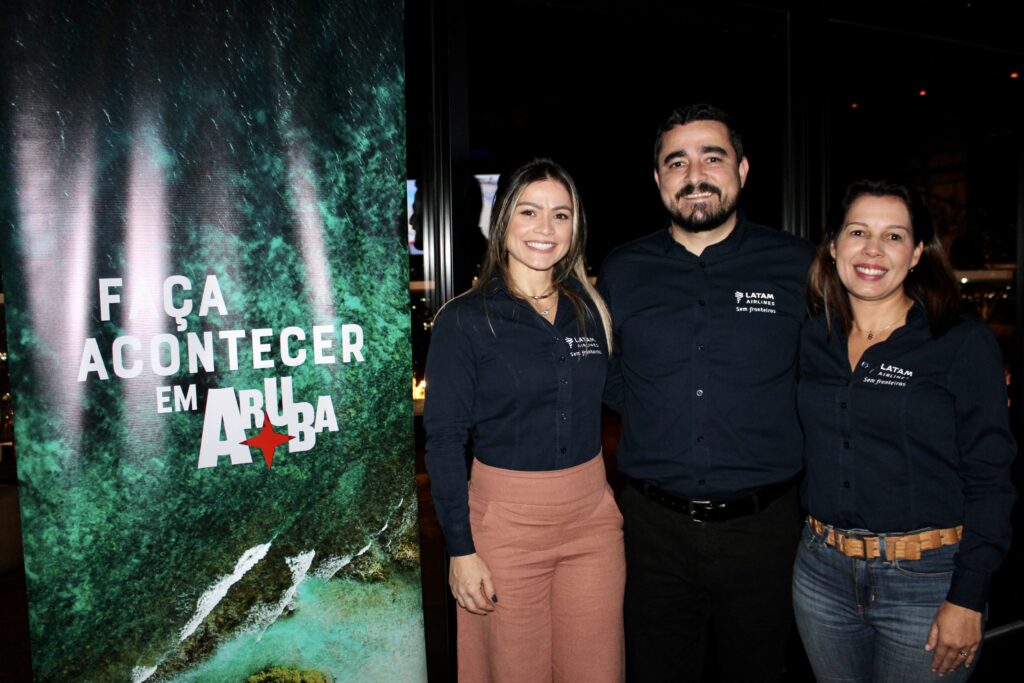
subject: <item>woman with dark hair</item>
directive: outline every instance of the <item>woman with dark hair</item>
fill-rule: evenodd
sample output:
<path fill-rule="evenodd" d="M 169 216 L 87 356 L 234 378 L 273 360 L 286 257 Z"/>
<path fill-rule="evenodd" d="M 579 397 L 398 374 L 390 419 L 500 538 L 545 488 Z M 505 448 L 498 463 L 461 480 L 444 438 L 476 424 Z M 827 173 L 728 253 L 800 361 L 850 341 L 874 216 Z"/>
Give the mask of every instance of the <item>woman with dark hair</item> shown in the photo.
<path fill-rule="evenodd" d="M 1008 428 L 1007 397 L 1001 353 L 988 327 L 958 314 L 957 284 L 923 203 L 904 186 L 863 180 L 847 188 L 842 224 L 827 235 L 811 268 L 807 297 L 813 318 L 806 323 L 801 338 L 799 409 L 805 435 L 805 478 L 802 494 L 809 515 L 794 568 L 793 597 L 799 631 L 818 681 L 925 681 L 941 675 L 965 681 L 980 647 L 990 578 L 1008 549 L 1011 531 L 1009 517 L 1015 496 L 1009 470 L 1017 448 Z"/>
<path fill-rule="evenodd" d="M 600 442 L 601 401 L 606 371 L 610 321 L 606 307 L 586 277 L 584 264 L 585 220 L 576 187 L 566 172 L 550 160 L 535 160 L 503 178 L 492 213 L 488 250 L 480 278 L 472 290 L 448 303 L 436 317 L 426 368 L 427 396 L 425 407 L 426 459 L 435 504 L 451 558 L 449 584 L 458 605 L 458 661 L 460 682 L 622 681 L 623 674 L 622 600 L 625 574 L 621 516 L 606 481 Z M 465 445 L 471 437 L 475 456 L 467 488 Z"/>

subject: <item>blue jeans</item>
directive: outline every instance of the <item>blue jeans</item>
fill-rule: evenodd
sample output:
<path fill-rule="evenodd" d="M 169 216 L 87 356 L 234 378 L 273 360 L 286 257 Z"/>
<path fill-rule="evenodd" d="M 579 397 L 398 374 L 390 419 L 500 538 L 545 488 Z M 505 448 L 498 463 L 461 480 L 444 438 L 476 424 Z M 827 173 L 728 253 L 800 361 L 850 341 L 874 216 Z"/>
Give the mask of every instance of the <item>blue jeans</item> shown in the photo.
<path fill-rule="evenodd" d="M 933 654 L 924 649 L 933 619 L 949 588 L 957 544 L 923 552 L 920 560 L 887 561 L 884 557 L 868 560 L 849 558 L 826 544 L 824 539 L 805 526 L 794 566 L 793 599 L 798 630 L 818 682 L 897 682 L 936 681 L 939 677 L 929 668 Z M 942 681 L 966 681 L 974 670 L 961 667 L 942 677 Z"/>

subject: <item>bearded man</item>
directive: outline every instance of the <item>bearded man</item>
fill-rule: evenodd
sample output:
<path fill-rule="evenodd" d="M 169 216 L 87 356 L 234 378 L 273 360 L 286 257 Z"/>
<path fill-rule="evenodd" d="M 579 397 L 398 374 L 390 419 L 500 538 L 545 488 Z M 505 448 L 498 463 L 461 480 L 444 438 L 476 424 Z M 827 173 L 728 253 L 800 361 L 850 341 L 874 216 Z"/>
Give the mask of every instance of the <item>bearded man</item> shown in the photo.
<path fill-rule="evenodd" d="M 702 103 L 675 110 L 657 132 L 653 175 L 670 220 L 667 228 L 615 249 L 605 262 L 597 285 L 612 311 L 615 349 L 605 401 L 622 416 L 623 434 L 616 460 L 628 483 L 622 494 L 627 564 L 625 608 L 628 680 L 636 682 L 701 680 L 709 638 L 715 645 L 716 681 L 772 681 L 781 678 L 792 624 L 791 573 L 801 525 L 795 480 L 802 467 L 802 438 L 794 402 L 800 325 L 805 318 L 804 283 L 814 248 L 804 240 L 748 221 L 737 206 L 750 169 L 739 134 L 726 112 Z"/>

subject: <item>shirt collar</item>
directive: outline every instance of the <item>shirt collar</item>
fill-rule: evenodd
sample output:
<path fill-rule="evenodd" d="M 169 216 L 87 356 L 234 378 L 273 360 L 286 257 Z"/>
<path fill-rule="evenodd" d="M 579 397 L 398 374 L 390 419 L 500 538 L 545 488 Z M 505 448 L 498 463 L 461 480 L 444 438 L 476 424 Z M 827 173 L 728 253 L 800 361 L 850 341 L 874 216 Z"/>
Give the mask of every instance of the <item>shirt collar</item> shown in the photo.
<path fill-rule="evenodd" d="M 927 312 L 923 304 L 918 301 L 914 301 L 907 314 L 906 323 L 902 326 L 895 329 L 885 341 L 894 341 L 908 335 L 919 335 L 923 333 L 925 336 L 930 337 L 930 328 L 927 316 Z M 838 330 L 838 334 L 833 335 L 841 339 L 844 350 L 848 341 L 848 334 L 842 330 Z M 824 315 L 820 318 L 824 321 Z"/>
<path fill-rule="evenodd" d="M 700 258 L 729 254 L 738 251 L 746 236 L 748 222 L 742 209 L 738 209 L 736 215 L 736 224 L 731 232 L 721 241 L 707 247 Z M 665 254 L 677 247 L 682 249 L 688 254 L 695 256 L 672 238 L 670 225 L 661 232 L 662 244 Z"/>
<path fill-rule="evenodd" d="M 931 335 L 927 312 L 923 304 L 919 301 L 915 300 L 908 312 L 905 325 L 895 331 L 902 334 L 921 333 L 929 337 Z"/>
<path fill-rule="evenodd" d="M 918 326 L 922 324 L 926 326 L 928 325 L 927 314 L 923 304 L 919 301 L 915 300 L 908 312 L 906 326 Z"/>

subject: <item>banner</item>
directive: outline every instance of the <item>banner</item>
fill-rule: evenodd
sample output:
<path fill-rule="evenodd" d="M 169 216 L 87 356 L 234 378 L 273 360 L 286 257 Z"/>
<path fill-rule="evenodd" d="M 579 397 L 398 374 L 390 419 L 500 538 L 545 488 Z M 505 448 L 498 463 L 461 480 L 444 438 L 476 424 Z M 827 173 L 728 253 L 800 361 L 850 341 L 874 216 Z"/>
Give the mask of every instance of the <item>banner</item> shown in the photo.
<path fill-rule="evenodd" d="M 40 681 L 425 681 L 412 451 L 407 251 L 403 217 L 405 180 L 402 3 L 397 0 L 366 2 L 26 2 L 5 9 L 0 196 L 4 285 L 35 677 Z"/>

